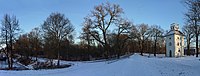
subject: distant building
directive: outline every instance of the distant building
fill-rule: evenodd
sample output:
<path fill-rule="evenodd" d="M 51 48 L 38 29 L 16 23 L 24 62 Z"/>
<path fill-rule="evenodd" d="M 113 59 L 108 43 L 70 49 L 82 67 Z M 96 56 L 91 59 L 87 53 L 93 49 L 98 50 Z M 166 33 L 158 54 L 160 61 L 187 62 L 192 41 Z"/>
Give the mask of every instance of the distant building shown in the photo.
<path fill-rule="evenodd" d="M 171 27 L 170 31 L 167 33 L 165 37 L 166 37 L 166 56 L 171 57 L 177 57 L 184 56 L 184 36 L 182 32 L 180 31 L 179 30 L 179 25 L 175 23 L 172 23 L 170 27 Z"/>

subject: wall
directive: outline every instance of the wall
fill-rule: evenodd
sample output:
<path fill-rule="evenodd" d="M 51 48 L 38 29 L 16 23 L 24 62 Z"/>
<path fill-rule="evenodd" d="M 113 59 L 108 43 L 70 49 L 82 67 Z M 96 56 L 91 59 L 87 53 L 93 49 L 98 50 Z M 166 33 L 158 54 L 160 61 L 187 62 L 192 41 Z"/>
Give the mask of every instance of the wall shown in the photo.
<path fill-rule="evenodd" d="M 167 36 L 166 39 L 166 56 L 170 57 L 169 56 L 171 55 L 169 54 L 171 49 L 172 54 L 172 57 L 177 57 L 185 55 L 184 54 L 184 37 L 179 35 L 169 35 L 171 36 Z M 169 44 L 171 41 L 171 47 Z M 180 49 L 180 53 L 179 51 Z M 170 38 L 172 39 L 169 39 Z"/>
<path fill-rule="evenodd" d="M 184 54 L 184 37 L 179 35 L 175 35 L 175 44 L 176 42 L 175 47 L 175 57 L 183 56 Z M 180 43 L 179 44 L 179 45 L 176 44 Z M 179 50 L 180 50 L 180 51 L 179 52 Z"/>
<path fill-rule="evenodd" d="M 170 54 L 169 50 L 170 51 L 171 49 L 172 57 L 176 56 L 175 55 L 174 53 L 175 49 L 173 41 L 174 43 L 174 35 L 169 35 L 171 36 L 167 36 L 166 39 L 166 54 L 169 58 Z M 171 47 L 169 44 L 171 41 Z M 171 38 L 171 39 L 170 40 L 170 38 Z"/>

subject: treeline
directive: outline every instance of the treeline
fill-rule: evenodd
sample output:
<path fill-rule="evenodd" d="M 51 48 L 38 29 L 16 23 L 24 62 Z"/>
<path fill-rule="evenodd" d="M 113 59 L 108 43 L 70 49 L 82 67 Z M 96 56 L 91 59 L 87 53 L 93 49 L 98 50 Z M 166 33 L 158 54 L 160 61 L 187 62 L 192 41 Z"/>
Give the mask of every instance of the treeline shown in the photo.
<path fill-rule="evenodd" d="M 33 57 L 37 60 L 38 57 L 43 57 L 48 58 L 53 66 L 53 59 L 58 59 L 57 65 L 60 66 L 60 59 L 67 60 L 93 60 L 100 59 L 119 58 L 120 56 L 137 52 L 137 53 L 141 53 L 142 56 L 144 52 L 145 53 L 154 54 L 155 57 L 157 53 L 158 54 L 165 53 L 165 45 L 163 37 L 167 32 L 162 29 L 159 25 L 149 25 L 144 23 L 140 24 L 135 24 L 126 18 L 122 17 L 124 13 L 122 8 L 117 4 L 106 3 L 95 6 L 93 10 L 84 18 L 84 22 L 82 24 L 82 33 L 77 37 L 81 40 L 75 44 L 75 30 L 74 26 L 68 18 L 64 14 L 57 12 L 51 13 L 47 19 L 43 22 L 41 26 L 34 28 L 31 32 L 24 34 L 20 34 L 19 21 L 15 16 L 11 16 L 7 14 L 4 15 L 3 20 L 1 20 L 1 39 L 2 44 L 6 44 L 6 48 L 2 49 L 5 53 L 8 59 L 9 68 L 12 68 L 13 62 L 13 58 L 18 55 L 26 59 L 32 58 Z M 192 34 L 198 37 L 197 34 L 192 32 Z M 197 22 L 195 26 L 199 25 L 199 20 Z M 188 31 L 183 33 L 188 34 Z M 185 36 L 188 38 L 188 35 Z M 189 15 L 186 16 L 189 17 Z M 188 27 L 184 28 L 185 29 Z"/>
<path fill-rule="evenodd" d="M 183 27 L 183 33 L 184 31 L 186 42 L 185 40 L 187 47 L 186 45 L 187 49 L 187 55 L 190 55 L 191 54 L 190 47 L 193 43 L 193 46 L 195 43 L 196 51 L 196 57 L 198 57 L 199 53 L 199 43 L 200 27 L 200 0 L 185 0 L 184 3 L 187 8 L 187 12 L 185 14 L 185 25 Z"/>

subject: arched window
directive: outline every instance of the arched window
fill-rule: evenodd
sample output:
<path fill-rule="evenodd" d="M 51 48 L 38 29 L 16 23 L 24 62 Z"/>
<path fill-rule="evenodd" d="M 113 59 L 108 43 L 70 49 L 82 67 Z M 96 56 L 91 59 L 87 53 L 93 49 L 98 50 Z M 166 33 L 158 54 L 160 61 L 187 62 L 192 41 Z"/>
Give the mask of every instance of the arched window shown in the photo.
<path fill-rule="evenodd" d="M 169 42 L 169 46 L 173 45 L 171 44 L 173 43 Z"/>

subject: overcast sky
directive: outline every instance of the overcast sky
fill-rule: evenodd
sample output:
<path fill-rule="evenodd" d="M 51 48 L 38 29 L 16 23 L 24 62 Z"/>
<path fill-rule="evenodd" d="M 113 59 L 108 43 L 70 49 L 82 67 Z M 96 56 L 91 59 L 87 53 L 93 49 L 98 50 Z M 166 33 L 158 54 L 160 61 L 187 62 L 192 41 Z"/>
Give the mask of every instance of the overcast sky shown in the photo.
<path fill-rule="evenodd" d="M 92 9 L 93 11 L 94 6 L 108 1 L 111 3 L 115 3 L 120 5 L 123 9 L 125 13 L 123 16 L 128 19 L 132 21 L 133 21 L 134 24 L 138 24 L 145 23 L 151 25 L 155 25 L 153 24 L 160 25 L 163 29 L 168 30 L 169 28 L 171 23 L 177 23 L 181 25 L 181 27 L 184 23 L 184 13 L 186 12 L 186 8 L 183 5 L 183 0 L 0 0 L 0 20 L 2 20 L 4 14 L 16 15 L 15 16 L 19 19 L 20 27 L 25 31 L 23 32 L 28 32 L 35 27 L 36 27 L 40 26 L 47 17 L 53 12 L 59 12 L 65 14 L 65 16 L 69 18 L 74 26 L 78 37 L 79 33 L 80 34 L 82 26 L 81 25 L 84 19 L 83 18 L 89 14 Z"/>

